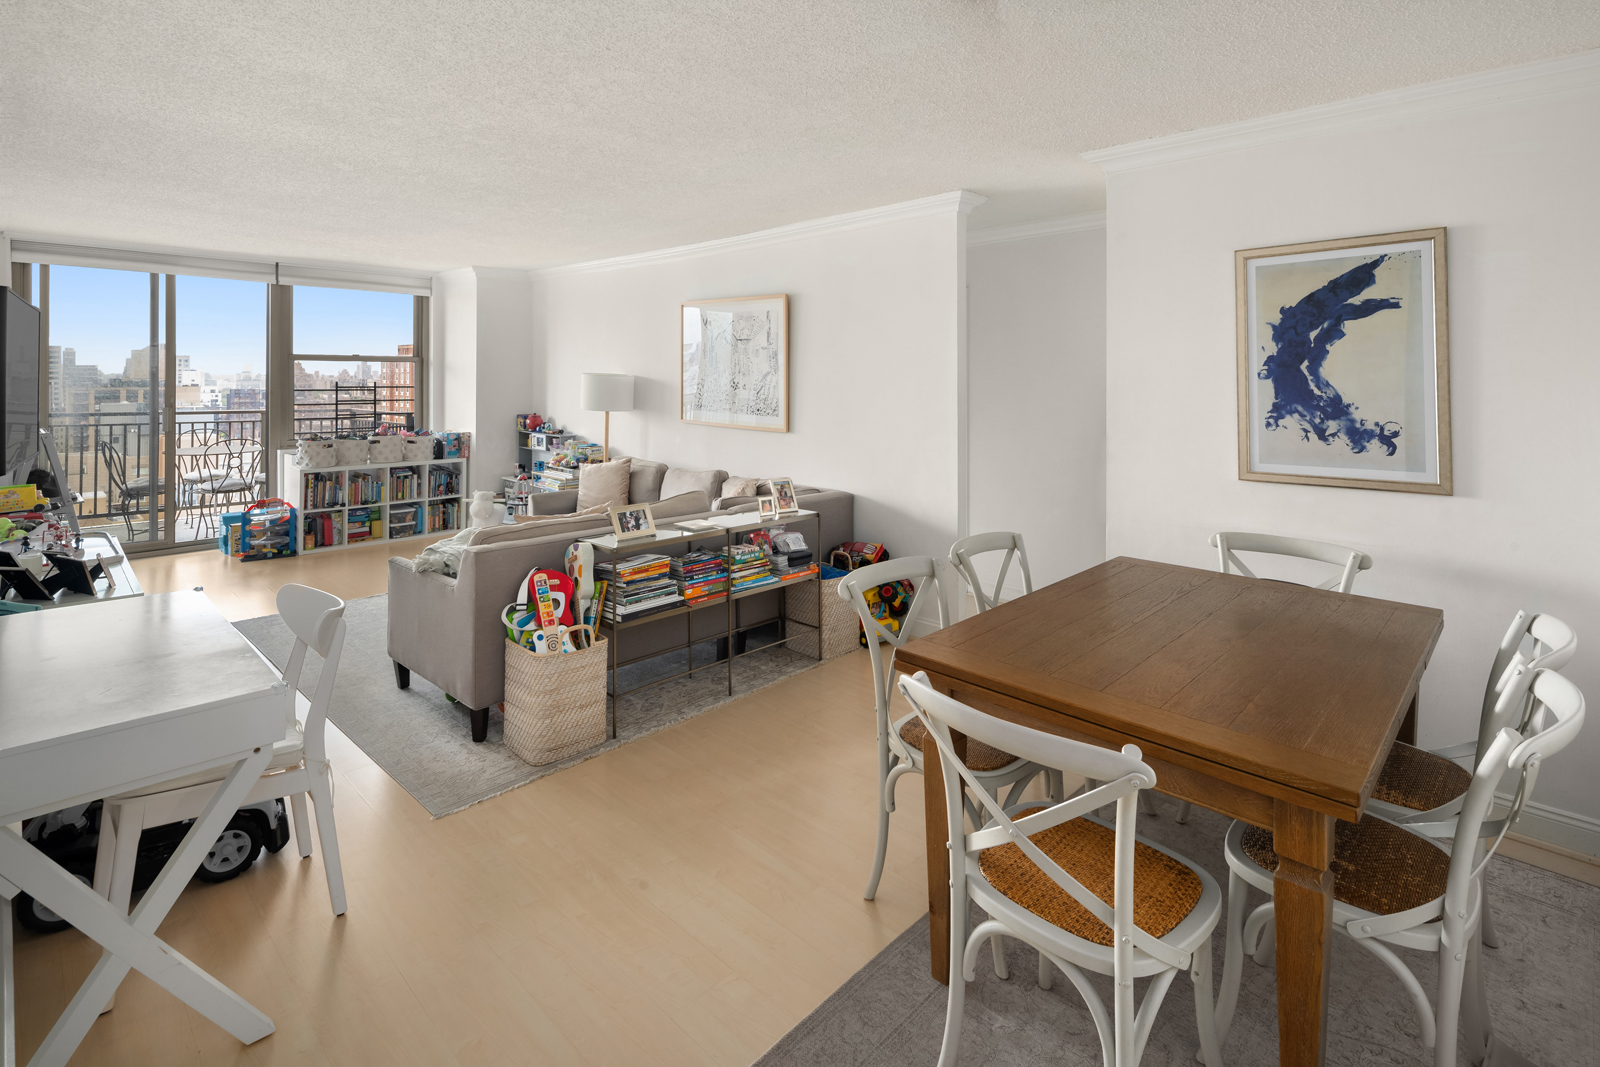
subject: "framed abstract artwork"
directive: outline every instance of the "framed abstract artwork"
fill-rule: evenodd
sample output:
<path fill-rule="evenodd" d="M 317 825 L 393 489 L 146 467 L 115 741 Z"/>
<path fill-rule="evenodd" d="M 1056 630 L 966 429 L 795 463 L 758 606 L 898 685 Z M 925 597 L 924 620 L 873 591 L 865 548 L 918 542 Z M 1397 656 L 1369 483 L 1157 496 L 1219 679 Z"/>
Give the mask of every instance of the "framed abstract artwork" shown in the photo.
<path fill-rule="evenodd" d="M 683 422 L 785 433 L 789 427 L 788 295 L 779 295 L 699 301 L 681 305 L 680 415 Z"/>
<path fill-rule="evenodd" d="M 1452 494 L 1449 392 L 1445 228 L 1236 251 L 1239 448 L 1239 479 L 1440 494 Z"/>

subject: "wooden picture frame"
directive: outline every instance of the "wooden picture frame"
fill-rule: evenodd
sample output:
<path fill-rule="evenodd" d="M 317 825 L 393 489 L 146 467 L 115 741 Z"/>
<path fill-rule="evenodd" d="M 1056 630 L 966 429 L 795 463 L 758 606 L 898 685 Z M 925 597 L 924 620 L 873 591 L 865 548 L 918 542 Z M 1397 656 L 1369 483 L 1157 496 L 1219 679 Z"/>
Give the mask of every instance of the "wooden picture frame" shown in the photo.
<path fill-rule="evenodd" d="M 1238 477 L 1245 480 L 1449 495 L 1453 492 L 1449 393 L 1446 228 L 1436 228 L 1244 250 L 1235 253 L 1237 355 Z"/>
<path fill-rule="evenodd" d="M 791 513 L 799 511 L 794 483 L 792 479 L 786 477 L 769 479 L 769 484 L 772 490 L 772 495 L 775 499 L 778 513 Z"/>
<path fill-rule="evenodd" d="M 712 426 L 780 432 L 789 431 L 789 382 L 788 295 L 774 295 L 696 301 L 680 305 L 680 419 L 684 422 Z"/>
<path fill-rule="evenodd" d="M 614 536 L 617 543 L 655 537 L 657 530 L 650 503 L 639 503 L 619 507 L 612 505 L 608 510 Z"/>

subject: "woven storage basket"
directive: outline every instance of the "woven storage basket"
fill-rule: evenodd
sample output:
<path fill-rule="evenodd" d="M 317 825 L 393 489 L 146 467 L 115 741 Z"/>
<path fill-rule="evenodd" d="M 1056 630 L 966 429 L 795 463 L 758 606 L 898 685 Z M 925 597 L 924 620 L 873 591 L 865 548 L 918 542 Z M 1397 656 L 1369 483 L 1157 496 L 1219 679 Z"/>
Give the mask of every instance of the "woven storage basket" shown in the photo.
<path fill-rule="evenodd" d="M 424 462 L 432 459 L 435 439 L 432 435 L 424 437 L 410 438 L 403 439 L 403 458 L 405 462 Z"/>
<path fill-rule="evenodd" d="M 570 653 L 538 655 L 509 640 L 505 640 L 504 742 L 517 757 L 534 766 L 551 763 L 597 746 L 606 740 L 606 693 L 607 641 L 599 636 L 589 648 Z"/>
<path fill-rule="evenodd" d="M 860 629 L 859 618 L 852 606 L 839 598 L 838 588 L 842 578 L 801 582 L 786 591 L 786 618 L 811 626 L 816 626 L 818 601 L 820 595 L 822 608 L 821 625 L 822 659 L 831 659 L 857 649 Z M 796 627 L 791 632 L 788 648 L 801 655 L 817 657 L 817 632 L 803 627 Z"/>
<path fill-rule="evenodd" d="M 338 466 L 351 466 L 365 464 L 370 462 L 370 449 L 369 442 L 365 439 L 352 439 L 340 438 L 335 441 L 338 458 Z"/>
<path fill-rule="evenodd" d="M 317 469 L 338 466 L 338 456 L 336 442 L 329 440 L 301 440 L 298 445 L 297 465 L 303 469 Z"/>
<path fill-rule="evenodd" d="M 404 439 L 396 435 L 376 435 L 368 438 L 369 450 L 369 462 L 376 464 L 391 464 L 403 462 L 404 454 Z"/>

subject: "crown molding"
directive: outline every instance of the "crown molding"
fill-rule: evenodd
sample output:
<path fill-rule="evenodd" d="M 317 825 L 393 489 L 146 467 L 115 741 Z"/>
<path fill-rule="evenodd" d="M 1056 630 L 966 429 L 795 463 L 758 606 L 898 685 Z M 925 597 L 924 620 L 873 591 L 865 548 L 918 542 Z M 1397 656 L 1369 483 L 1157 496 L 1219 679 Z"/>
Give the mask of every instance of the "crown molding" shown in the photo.
<path fill-rule="evenodd" d="M 226 278 L 271 283 L 364 289 L 426 295 L 431 291 L 432 274 L 375 266 L 312 260 L 274 261 L 210 251 L 151 245 L 136 247 L 117 246 L 90 239 L 8 232 L 9 260 Z"/>
<path fill-rule="evenodd" d="M 1106 215 L 1104 211 L 1097 211 L 1001 227 L 967 231 L 967 247 L 981 246 L 1102 229 L 1106 227 Z"/>
<path fill-rule="evenodd" d="M 1600 87 L 1600 49 L 1573 55 L 1457 77 L 1252 119 L 1086 152 L 1080 156 L 1109 174 L 1201 156 L 1248 148 L 1284 140 L 1346 130 L 1390 121 Z"/>
<path fill-rule="evenodd" d="M 597 260 L 534 269 L 531 273 L 536 277 L 602 272 L 663 263 L 735 251 L 742 251 L 790 241 L 913 219 L 945 215 L 965 216 L 988 199 L 978 194 L 962 190 L 861 211 L 795 223 L 756 232 L 687 245 Z"/>

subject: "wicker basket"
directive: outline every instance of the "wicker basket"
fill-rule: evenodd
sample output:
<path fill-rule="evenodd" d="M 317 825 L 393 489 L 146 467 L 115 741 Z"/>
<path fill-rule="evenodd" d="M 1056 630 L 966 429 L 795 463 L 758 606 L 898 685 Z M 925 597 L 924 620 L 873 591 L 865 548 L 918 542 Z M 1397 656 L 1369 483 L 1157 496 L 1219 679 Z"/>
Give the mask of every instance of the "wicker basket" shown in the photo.
<path fill-rule="evenodd" d="M 531 765 L 542 766 L 597 746 L 606 740 L 607 706 L 606 684 L 607 642 L 598 636 L 591 647 L 572 653 L 538 655 L 509 640 L 505 640 L 504 741 L 514 754 Z"/>
<path fill-rule="evenodd" d="M 837 594 L 841 578 L 801 582 L 786 591 L 785 617 L 806 625 L 792 629 L 787 647 L 800 655 L 814 657 L 818 655 L 817 632 L 806 628 L 818 624 L 818 597 L 821 597 L 821 625 L 822 659 L 829 659 L 848 653 L 859 647 L 860 622 L 855 610 Z"/>

